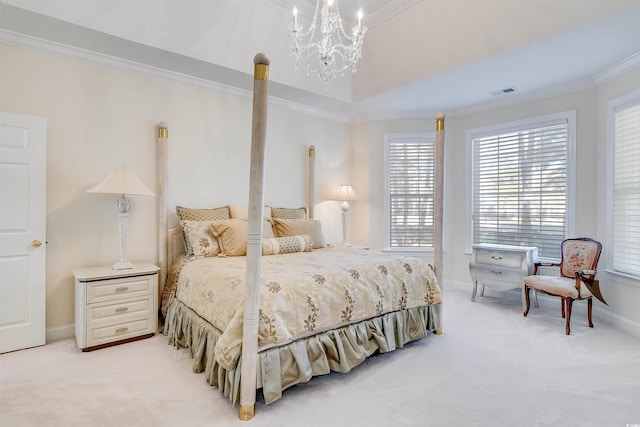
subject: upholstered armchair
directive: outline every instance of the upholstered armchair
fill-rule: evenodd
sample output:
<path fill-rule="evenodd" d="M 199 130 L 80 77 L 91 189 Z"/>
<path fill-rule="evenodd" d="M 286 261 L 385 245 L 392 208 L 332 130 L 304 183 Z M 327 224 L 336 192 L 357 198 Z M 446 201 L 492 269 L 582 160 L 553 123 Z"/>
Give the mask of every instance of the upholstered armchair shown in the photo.
<path fill-rule="evenodd" d="M 524 287 L 526 307 L 523 314 L 527 316 L 530 306 L 530 299 L 529 294 L 531 289 L 541 293 L 561 298 L 562 317 L 566 319 L 566 334 L 570 335 L 570 325 L 572 305 L 575 300 L 587 300 L 588 308 L 588 325 L 593 328 L 592 315 L 592 299 L 594 295 L 599 299 L 604 302 L 599 290 L 598 283 L 595 279 L 596 270 L 602 248 L 601 243 L 590 238 L 574 238 L 564 240 L 561 245 L 561 263 L 553 263 L 535 262 L 533 274 L 524 278 Z M 539 267 L 559 267 L 561 276 L 550 276 L 538 275 Z"/>

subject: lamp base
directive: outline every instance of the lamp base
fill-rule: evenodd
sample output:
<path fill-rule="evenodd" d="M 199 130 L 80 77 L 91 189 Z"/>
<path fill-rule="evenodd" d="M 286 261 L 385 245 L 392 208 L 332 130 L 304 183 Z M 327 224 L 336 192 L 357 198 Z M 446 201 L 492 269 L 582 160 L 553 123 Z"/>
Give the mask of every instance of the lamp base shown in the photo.
<path fill-rule="evenodd" d="M 112 265 L 112 269 L 114 270 L 118 270 L 131 269 L 135 268 L 135 267 L 131 262 L 127 261 L 123 262 L 117 262 Z"/>

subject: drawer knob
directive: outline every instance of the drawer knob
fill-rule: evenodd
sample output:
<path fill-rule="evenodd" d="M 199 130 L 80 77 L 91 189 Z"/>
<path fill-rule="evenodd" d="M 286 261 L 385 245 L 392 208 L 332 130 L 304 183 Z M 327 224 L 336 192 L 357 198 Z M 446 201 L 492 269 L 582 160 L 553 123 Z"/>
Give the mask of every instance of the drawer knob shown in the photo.
<path fill-rule="evenodd" d="M 128 290 L 128 287 L 119 287 L 114 290 L 117 292 L 123 292 Z"/>
<path fill-rule="evenodd" d="M 119 313 L 126 312 L 128 309 L 128 307 L 120 307 L 114 310 L 116 311 L 114 312 Z"/>
<path fill-rule="evenodd" d="M 128 327 L 121 327 L 123 328 L 119 328 L 115 330 L 115 333 L 120 334 L 120 333 L 124 333 L 128 331 Z"/>
<path fill-rule="evenodd" d="M 503 273 L 501 271 L 497 271 L 493 270 L 491 271 L 493 274 L 500 275 Z"/>
<path fill-rule="evenodd" d="M 504 258 L 500 256 L 491 256 L 492 259 L 497 260 L 501 260 Z"/>

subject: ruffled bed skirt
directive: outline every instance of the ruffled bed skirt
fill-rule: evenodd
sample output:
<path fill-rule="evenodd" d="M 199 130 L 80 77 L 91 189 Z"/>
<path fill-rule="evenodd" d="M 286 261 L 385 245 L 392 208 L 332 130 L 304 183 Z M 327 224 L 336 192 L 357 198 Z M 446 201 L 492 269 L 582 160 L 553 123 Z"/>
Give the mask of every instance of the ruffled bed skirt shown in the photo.
<path fill-rule="evenodd" d="M 434 332 L 440 328 L 439 317 L 440 304 L 430 305 L 390 313 L 308 337 L 278 347 L 270 348 L 259 353 L 259 366 L 265 404 L 269 404 L 281 398 L 283 390 L 296 384 L 308 381 L 314 376 L 327 374 L 331 371 L 347 372 L 377 351 L 383 353 L 402 348 L 406 343 L 427 337 L 427 332 Z M 193 372 L 204 372 L 206 381 L 217 388 L 234 404 L 238 404 L 240 383 L 241 358 L 234 370 L 226 370 L 215 361 L 215 346 L 221 332 L 177 299 L 174 299 L 167 313 L 165 328 L 169 343 L 179 348 L 188 348 L 193 360 Z"/>

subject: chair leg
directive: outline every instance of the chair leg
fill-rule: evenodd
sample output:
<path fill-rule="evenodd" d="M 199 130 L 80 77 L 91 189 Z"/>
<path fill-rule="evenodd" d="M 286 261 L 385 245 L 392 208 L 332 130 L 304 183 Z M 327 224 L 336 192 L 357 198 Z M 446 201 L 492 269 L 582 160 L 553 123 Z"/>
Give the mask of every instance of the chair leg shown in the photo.
<path fill-rule="evenodd" d="M 526 317 L 529 311 L 530 307 L 530 295 L 529 297 L 530 288 L 526 285 L 524 285 L 525 303 L 525 311 L 524 309 L 523 315 Z"/>
<path fill-rule="evenodd" d="M 566 298 L 566 301 L 563 297 L 564 304 L 563 302 L 563 308 L 566 304 L 566 326 L 565 331 L 566 329 L 566 335 L 570 335 L 570 323 L 572 307 L 573 299 L 571 298 Z"/>
<path fill-rule="evenodd" d="M 565 299 L 563 298 L 561 298 L 561 310 L 562 318 L 566 318 L 565 311 Z"/>
<path fill-rule="evenodd" d="M 589 327 L 593 328 L 592 315 L 592 306 L 593 306 L 592 302 L 592 298 L 588 298 L 587 302 L 588 306 L 588 319 Z"/>

